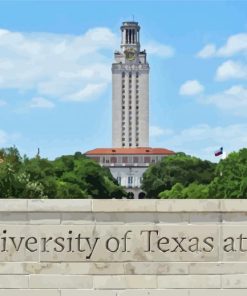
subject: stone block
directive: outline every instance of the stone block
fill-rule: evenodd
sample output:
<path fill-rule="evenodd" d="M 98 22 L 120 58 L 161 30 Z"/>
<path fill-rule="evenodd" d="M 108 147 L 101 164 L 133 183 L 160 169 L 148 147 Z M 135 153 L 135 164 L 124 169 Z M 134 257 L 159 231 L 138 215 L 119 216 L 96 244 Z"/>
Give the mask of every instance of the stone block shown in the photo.
<path fill-rule="evenodd" d="M 66 199 L 34 199 L 32 200 L 28 200 L 28 211 L 31 212 L 91 212 L 92 210 L 92 200 L 90 199 L 72 199 L 74 200 Z"/>
<path fill-rule="evenodd" d="M 25 263 L 21 262 L 0 262 L 0 275 L 5 274 L 5 275 L 18 274 L 27 274 L 29 273 L 25 271 Z"/>
<path fill-rule="evenodd" d="M 183 200 L 170 199 L 166 200 L 157 200 L 157 211 L 160 212 L 218 212 L 220 209 L 220 201 L 218 200 L 211 199 L 203 200 L 187 199 Z"/>
<path fill-rule="evenodd" d="M 225 224 L 238 224 L 236 225 L 243 224 L 247 224 L 247 213 L 245 212 L 238 213 L 234 212 L 234 213 L 229 212 L 227 213 L 222 213 L 222 223 Z"/>
<path fill-rule="evenodd" d="M 108 224 L 118 225 L 125 224 L 125 213 L 117 212 L 119 213 L 109 212 L 111 213 L 103 212 L 95 212 L 93 213 L 94 217 L 95 223 L 100 225 L 101 224 L 105 224 L 110 225 Z M 128 213 L 128 215 L 132 215 L 132 213 Z"/>
<path fill-rule="evenodd" d="M 221 274 L 222 270 L 222 264 L 218 262 L 194 262 L 189 264 L 189 274 L 217 274 Z"/>
<path fill-rule="evenodd" d="M 164 288 L 183 289 L 196 288 L 201 289 L 206 288 L 210 289 L 215 288 L 221 288 L 221 282 L 220 275 L 158 275 L 157 278 L 158 288 Z"/>
<path fill-rule="evenodd" d="M 0 296 L 61 296 L 60 293 L 60 291 L 55 289 L 50 290 L 48 289 L 0 289 Z"/>
<path fill-rule="evenodd" d="M 220 201 L 221 205 L 221 211 L 224 212 L 247 212 L 247 200 L 245 199 L 223 199 Z"/>
<path fill-rule="evenodd" d="M 234 275 L 233 274 L 229 275 L 222 275 L 222 288 L 227 289 L 247 289 L 247 274 L 238 274 Z"/>
<path fill-rule="evenodd" d="M 15 289 L 28 288 L 28 276 L 26 275 L 0 275 L 0 289 Z"/>
<path fill-rule="evenodd" d="M 157 288 L 156 276 L 148 275 L 115 275 L 117 276 L 112 275 L 106 276 L 107 275 L 103 276 L 94 276 L 93 280 L 94 284 L 93 285 L 95 289 L 148 289 L 153 289 Z"/>
<path fill-rule="evenodd" d="M 243 289 L 194 289 L 189 291 L 189 296 L 199 296 L 197 295 L 204 296 L 246 296 L 247 294 L 247 290 Z"/>
<path fill-rule="evenodd" d="M 27 212 L 28 204 L 28 200 L 26 199 L 0 199 L 0 212 Z"/>
<path fill-rule="evenodd" d="M 85 290 L 77 289 L 75 290 L 67 289 L 65 290 L 61 290 L 61 296 L 117 296 L 117 291 L 109 290 Z"/>
<path fill-rule="evenodd" d="M 66 213 L 62 212 L 61 215 L 61 224 L 67 224 L 71 225 L 76 224 L 80 225 L 89 224 L 94 224 L 95 222 L 94 216 L 93 213 L 89 212 L 79 212 L 81 213 L 75 212 L 70 212 Z"/>
<path fill-rule="evenodd" d="M 102 200 L 98 199 L 100 200 L 92 200 L 92 208 L 93 212 L 145 212 L 155 212 L 156 210 L 156 200 L 122 200 L 108 199 Z"/>
<path fill-rule="evenodd" d="M 25 212 L 1 212 L 0 210 L 0 224 L 18 224 L 16 225 L 24 224 L 28 224 L 29 222 L 28 218 L 28 214 Z"/>
<path fill-rule="evenodd" d="M 90 289 L 92 288 L 93 280 L 92 276 L 80 275 L 30 275 L 29 278 L 29 288 L 34 289 Z"/>
<path fill-rule="evenodd" d="M 165 224 L 189 224 L 189 213 L 180 213 L 172 212 L 174 213 L 163 212 L 160 212 L 156 213 L 156 214 L 158 222 L 156 223 Z"/>
<path fill-rule="evenodd" d="M 246 273 L 247 267 L 247 263 L 245 262 L 199 262 L 201 263 L 195 262 L 197 263 L 190 263 L 189 268 L 189 273 L 192 274 L 238 274 L 242 274 Z"/>
<path fill-rule="evenodd" d="M 118 291 L 118 292 L 117 296 L 189 296 L 188 291 L 189 290 L 181 289 L 154 289 L 150 290 L 146 289 L 140 289 L 136 290 L 126 290 Z"/>
<path fill-rule="evenodd" d="M 69 262 L 67 263 L 61 263 L 61 270 L 66 274 L 70 274 L 101 275 L 118 275 L 116 274 L 123 275 L 124 273 L 124 267 L 123 263 L 109 262 L 111 263 L 105 262 L 94 262 L 90 263 L 82 262 L 84 263 L 77 262 L 75 263 Z"/>
<path fill-rule="evenodd" d="M 221 213 L 214 213 L 210 212 L 212 213 L 190 213 L 190 223 L 195 224 L 219 224 L 221 222 L 222 216 L 221 218 Z"/>
<path fill-rule="evenodd" d="M 126 262 L 128 263 L 124 263 L 125 270 L 125 274 L 131 274 L 135 275 L 140 274 L 148 274 L 152 275 L 165 274 L 188 274 L 189 267 L 189 263 L 167 262 Z"/>
<path fill-rule="evenodd" d="M 49 213 L 41 212 L 31 212 L 29 213 L 28 214 L 29 224 L 42 225 L 57 225 L 61 223 L 60 213 L 55 213 L 57 212 L 52 213 L 48 212 Z"/>

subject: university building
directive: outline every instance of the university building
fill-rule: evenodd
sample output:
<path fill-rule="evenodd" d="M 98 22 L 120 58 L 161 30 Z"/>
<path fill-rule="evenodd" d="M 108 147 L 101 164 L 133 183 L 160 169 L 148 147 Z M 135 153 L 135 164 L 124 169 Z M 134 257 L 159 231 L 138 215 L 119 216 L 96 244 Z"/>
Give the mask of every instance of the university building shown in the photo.
<path fill-rule="evenodd" d="M 173 151 L 162 148 L 149 148 L 149 65 L 147 61 L 147 54 L 145 50 L 141 50 L 140 43 L 140 27 L 137 22 L 123 22 L 121 29 L 121 41 L 120 50 L 115 51 L 115 60 L 112 66 L 112 148 L 97 148 L 84 154 L 98 162 L 103 166 L 109 167 L 112 174 L 118 181 L 135 198 L 143 198 L 145 194 L 140 188 L 143 174 L 149 165 L 159 161 L 164 157 L 175 153 Z"/>

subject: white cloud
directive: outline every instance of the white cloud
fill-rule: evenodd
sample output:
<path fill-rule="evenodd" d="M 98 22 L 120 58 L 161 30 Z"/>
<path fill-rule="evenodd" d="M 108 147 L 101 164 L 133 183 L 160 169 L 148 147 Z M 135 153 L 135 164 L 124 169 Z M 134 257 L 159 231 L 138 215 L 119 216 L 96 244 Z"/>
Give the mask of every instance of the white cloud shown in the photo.
<path fill-rule="evenodd" d="M 225 126 L 210 126 L 207 124 L 202 124 L 190 128 L 184 129 L 178 132 L 174 132 L 174 135 L 170 137 L 164 142 L 162 144 L 163 147 L 166 147 L 175 151 L 181 151 L 190 154 L 195 155 L 204 159 L 217 160 L 214 155 L 214 151 L 223 146 L 225 151 L 228 153 L 235 151 L 247 146 L 247 124 L 237 124 Z"/>
<path fill-rule="evenodd" d="M 35 97 L 30 101 L 28 106 L 31 108 L 46 108 L 50 109 L 54 107 L 55 106 L 54 103 L 42 97 Z"/>
<path fill-rule="evenodd" d="M 222 81 L 230 79 L 247 79 L 247 66 L 239 62 L 235 62 L 231 60 L 228 60 L 218 67 L 217 71 L 216 72 L 216 79 Z"/>
<path fill-rule="evenodd" d="M 150 137 L 168 136 L 169 136 L 174 133 L 173 132 L 171 129 L 164 129 L 157 126 L 150 126 Z"/>
<path fill-rule="evenodd" d="M 101 93 L 106 89 L 107 85 L 106 83 L 100 83 L 98 84 L 89 84 L 85 86 L 85 88 L 76 93 L 74 93 L 69 96 L 65 97 L 65 100 L 74 101 L 88 101 L 88 99 L 92 97 L 92 94 L 95 97 Z"/>
<path fill-rule="evenodd" d="M 179 91 L 179 93 L 180 95 L 191 96 L 197 95 L 203 92 L 204 91 L 204 87 L 199 81 L 195 80 L 189 80 L 182 84 Z"/>
<path fill-rule="evenodd" d="M 211 104 L 222 110 L 225 110 L 230 112 L 236 115 L 240 115 L 247 116 L 247 88 L 244 87 L 240 85 L 235 85 L 230 88 L 218 93 L 210 95 L 205 96 L 201 101 L 203 103 L 207 104 Z"/>
<path fill-rule="evenodd" d="M 153 55 L 155 55 L 162 58 L 169 58 L 173 56 L 174 56 L 175 52 L 173 48 L 170 46 L 153 41 L 151 42 L 147 42 L 149 43 L 144 44 L 143 48 L 145 48 L 148 54 Z"/>
<path fill-rule="evenodd" d="M 217 55 L 227 57 L 243 52 L 246 53 L 247 51 L 247 34 L 245 33 L 241 33 L 229 37 L 225 45 L 218 49 Z"/>
<path fill-rule="evenodd" d="M 0 100 L 0 107 L 3 107 L 7 105 L 7 102 L 4 100 Z"/>
<path fill-rule="evenodd" d="M 228 38 L 225 44 L 221 47 L 217 49 L 215 45 L 213 44 L 208 44 L 196 55 L 202 58 L 206 58 L 215 56 L 218 57 L 229 57 L 238 54 L 242 53 L 247 54 L 247 33 L 238 33 L 240 34 L 233 35 Z"/>
<path fill-rule="evenodd" d="M 112 60 L 112 53 L 117 45 L 117 37 L 107 28 L 94 28 L 79 36 L 45 33 L 21 33 L 4 30 L 0 30 L 0 88 L 4 89 L 11 88 L 22 90 L 31 90 L 35 91 L 37 96 L 50 96 L 64 99 L 75 93 L 79 93 L 89 85 L 93 83 L 100 84 L 110 84 L 111 80 L 111 71 L 110 67 Z M 93 99 L 95 94 L 91 91 L 90 95 Z"/>
<path fill-rule="evenodd" d="M 216 52 L 216 48 L 214 44 L 209 44 L 205 46 L 197 55 L 198 57 L 203 58 L 207 58 L 212 57 L 214 56 Z"/>
<path fill-rule="evenodd" d="M 119 42 L 118 35 L 113 33 L 110 29 L 102 27 L 91 29 L 81 35 L 72 35 L 45 33 L 31 33 L 13 32 L 6 30 L 0 30 L 0 89 L 16 89 L 22 91 L 30 90 L 35 92 L 35 96 L 40 97 L 46 96 L 66 100 L 83 101 L 93 99 L 106 89 L 111 83 L 111 67 L 113 53 L 119 46 Z M 147 45 L 148 53 L 156 55 L 160 57 L 167 57 L 173 55 L 173 48 L 157 42 L 153 42 Z"/>

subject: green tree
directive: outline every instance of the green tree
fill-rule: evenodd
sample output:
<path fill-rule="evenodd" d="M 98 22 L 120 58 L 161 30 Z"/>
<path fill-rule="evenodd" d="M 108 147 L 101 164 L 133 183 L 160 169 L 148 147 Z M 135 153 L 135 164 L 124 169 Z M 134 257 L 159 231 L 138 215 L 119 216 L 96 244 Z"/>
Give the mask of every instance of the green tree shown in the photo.
<path fill-rule="evenodd" d="M 94 161 L 77 152 L 73 155 L 68 155 L 59 157 L 53 161 L 38 157 L 33 158 L 21 157 L 17 149 L 15 148 L 0 149 L 0 198 L 119 198 L 127 194 L 110 173 L 109 169 L 102 167 Z"/>
<path fill-rule="evenodd" d="M 226 159 L 220 161 L 217 166 L 214 180 L 211 183 L 209 187 L 209 195 L 213 198 L 247 198 L 247 149 L 245 148 L 237 152 L 230 153 Z"/>
<path fill-rule="evenodd" d="M 171 190 L 173 186 L 177 183 L 181 184 L 185 187 L 192 183 L 205 184 L 209 184 L 214 176 L 214 172 L 216 164 L 209 162 L 211 161 L 204 160 L 181 153 L 177 153 L 176 155 L 165 157 L 159 162 L 150 166 L 144 174 L 143 177 L 142 189 L 147 192 L 147 198 L 158 198 L 159 193 L 167 190 Z"/>
<path fill-rule="evenodd" d="M 177 183 L 170 189 L 172 190 L 166 190 L 160 193 L 159 193 L 158 197 L 160 198 L 167 199 L 178 199 L 183 198 L 183 193 L 184 187 L 181 183 Z"/>

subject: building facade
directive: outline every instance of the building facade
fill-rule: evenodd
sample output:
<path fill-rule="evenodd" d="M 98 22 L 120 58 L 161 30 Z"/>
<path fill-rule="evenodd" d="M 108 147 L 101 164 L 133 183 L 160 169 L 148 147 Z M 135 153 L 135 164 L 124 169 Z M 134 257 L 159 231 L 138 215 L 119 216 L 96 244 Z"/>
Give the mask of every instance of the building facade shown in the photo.
<path fill-rule="evenodd" d="M 146 52 L 140 50 L 140 27 L 137 22 L 123 22 L 121 29 L 121 40 L 120 51 L 116 51 L 114 55 L 115 61 L 112 65 L 112 147 L 149 147 L 149 65 L 146 58 Z"/>
<path fill-rule="evenodd" d="M 87 156 L 96 161 L 101 165 L 109 168 L 113 176 L 118 182 L 122 186 L 126 189 L 127 192 L 132 193 L 133 198 L 143 198 L 145 194 L 141 189 L 142 177 L 147 168 L 150 164 L 154 164 L 160 161 L 163 157 L 174 154 L 174 152 L 167 149 L 161 148 L 145 148 L 139 147 L 137 148 L 97 148 L 93 150 L 86 152 Z"/>
<path fill-rule="evenodd" d="M 137 22 L 123 22 L 121 29 L 121 41 L 120 50 L 114 53 L 114 57 L 115 61 L 112 65 L 112 148 L 96 148 L 85 153 L 85 155 L 96 161 L 101 165 L 109 168 L 114 178 L 122 185 L 132 198 L 143 198 L 145 194 L 141 188 L 143 174 L 151 163 L 153 164 L 159 161 L 164 157 L 175 153 L 170 150 L 162 148 L 153 148 L 149 147 L 149 65 L 146 58 L 146 52 L 140 50 L 140 27 Z"/>

